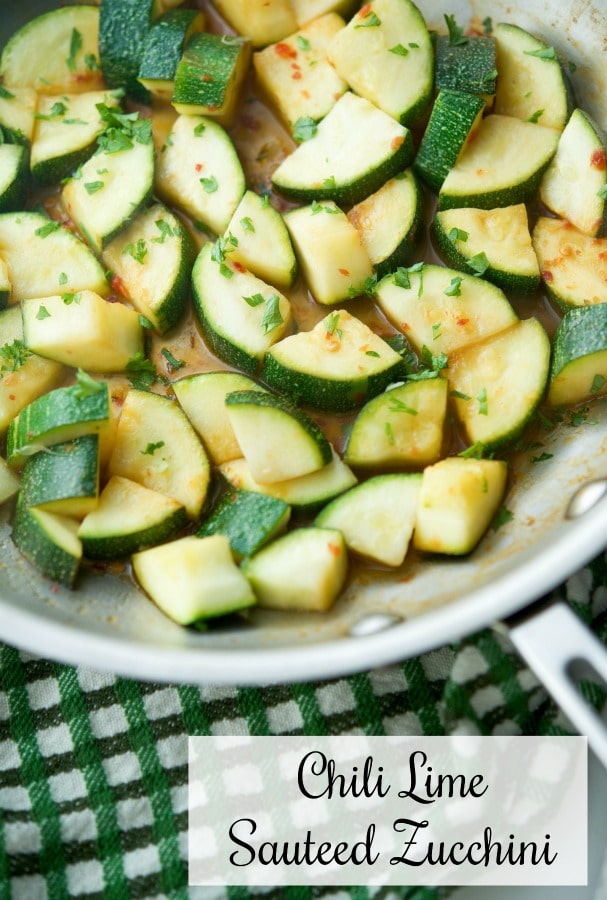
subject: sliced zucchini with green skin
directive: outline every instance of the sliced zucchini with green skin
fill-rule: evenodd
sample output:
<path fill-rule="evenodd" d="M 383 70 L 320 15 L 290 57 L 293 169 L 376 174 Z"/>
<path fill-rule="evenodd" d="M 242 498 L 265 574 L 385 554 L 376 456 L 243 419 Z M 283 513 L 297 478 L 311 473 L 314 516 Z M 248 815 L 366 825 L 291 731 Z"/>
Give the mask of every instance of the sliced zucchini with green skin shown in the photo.
<path fill-rule="evenodd" d="M 297 28 L 297 21 L 289 0 L 215 0 L 214 4 L 217 9 L 238 34 L 246 34 L 251 40 L 255 47 L 261 47 L 279 40 L 293 33 Z"/>
<path fill-rule="evenodd" d="M 464 207 L 491 208 L 514 205 L 531 199 L 556 150 L 560 134 L 557 130 L 504 115 L 488 115 L 480 124 L 474 141 L 469 143 L 444 181 L 439 194 L 439 209 Z"/>
<path fill-rule="evenodd" d="M 193 242 L 188 231 L 174 214 L 162 204 L 157 203 L 138 214 L 126 228 L 108 244 L 103 253 L 103 262 L 119 280 L 121 293 L 150 321 L 159 334 L 164 334 L 179 323 L 185 311 L 189 296 L 192 263 L 195 255 Z"/>
<path fill-rule="evenodd" d="M 9 91 L 3 84 L 0 88 L 0 126 L 9 142 L 29 147 L 33 137 L 38 97 L 37 93 L 33 88 L 25 87 L 14 87 Z"/>
<path fill-rule="evenodd" d="M 607 232 L 607 139 L 590 116 L 581 109 L 575 109 L 562 133 L 555 156 L 543 176 L 539 190 L 540 200 L 555 214 L 567 220 L 580 231 L 591 236 L 604 236 Z"/>
<path fill-rule="evenodd" d="M 12 539 L 21 554 L 44 576 L 69 588 L 73 587 L 79 569 L 82 556 L 82 545 L 77 535 L 78 522 L 67 517 L 27 507 L 23 502 L 18 501 L 12 527 Z"/>
<path fill-rule="evenodd" d="M 347 214 L 350 220 L 359 233 L 363 245 L 378 277 L 382 277 L 398 267 L 411 264 L 423 230 L 423 197 L 412 169 L 408 169 L 388 181 L 376 192 L 350 209 Z"/>
<path fill-rule="evenodd" d="M 356 468 L 381 468 L 426 465 L 440 458 L 444 437 L 444 429 L 447 406 L 448 382 L 444 377 L 405 383 L 390 389 L 367 403 L 359 413 L 352 427 L 344 454 L 344 462 Z"/>
<path fill-rule="evenodd" d="M 227 132 L 218 124 L 208 118 L 195 116 L 179 116 L 157 161 L 155 186 L 157 194 L 169 204 L 178 208 L 219 235 L 224 233 L 246 189 L 245 175 L 233 144 Z"/>
<path fill-rule="evenodd" d="M 474 140 L 480 124 L 485 106 L 485 102 L 483 98 L 475 94 L 442 89 L 437 96 L 414 163 L 415 171 L 432 190 L 438 192 L 447 176 L 464 150 L 468 142 Z"/>
<path fill-rule="evenodd" d="M 536 293 L 540 284 L 540 272 L 529 229 L 527 210 L 524 204 L 487 210 L 471 208 L 455 209 L 438 212 L 432 224 L 432 235 L 442 257 L 449 266 L 473 274 L 476 263 L 489 264 L 482 274 L 483 278 L 495 284 L 503 290 L 526 295 Z"/>
<path fill-rule="evenodd" d="M 242 491 L 234 491 L 224 496 L 204 521 L 196 533 L 198 538 L 218 534 L 224 535 L 228 538 L 231 550 L 237 561 L 258 551 L 263 546 L 278 536 L 286 529 L 291 513 L 290 507 L 282 500 L 256 492 Z"/>
<path fill-rule="evenodd" d="M 120 303 L 110 303 L 91 291 L 82 291 L 75 294 L 69 293 L 24 301 L 22 307 L 24 341 L 28 348 L 39 355 L 70 366 L 83 368 L 90 372 L 117 372 L 124 371 L 129 361 L 144 353 L 144 332 L 136 312 Z"/>
<path fill-rule="evenodd" d="M 5 46 L 0 59 L 0 77 L 6 87 L 28 87 L 45 94 L 61 94 L 67 92 L 81 92 L 103 89 L 103 78 L 99 64 L 98 50 L 99 8 L 91 5 L 72 5 L 50 11 L 32 19 L 14 34 Z"/>
<path fill-rule="evenodd" d="M 305 201 L 333 199 L 337 204 L 354 205 L 375 191 L 390 178 L 406 167 L 412 160 L 414 152 L 411 132 L 363 98 L 347 92 L 338 101 L 318 126 L 315 135 L 301 144 L 279 166 L 271 177 L 275 188 L 287 197 Z"/>
<path fill-rule="evenodd" d="M 239 39 L 231 41 L 219 35 L 204 32 L 193 36 L 185 49 L 177 69 L 172 103 L 179 114 L 208 116 L 224 125 L 231 124 L 239 101 L 244 80 L 249 68 L 251 57 L 251 46 L 248 40 Z"/>
<path fill-rule="evenodd" d="M 110 416 L 110 400 L 107 382 L 98 382 L 99 389 L 95 391 L 91 385 L 85 392 L 80 385 L 69 386 L 52 391 L 34 400 L 12 421 L 7 434 L 7 460 L 12 466 L 21 464 L 33 453 L 57 443 L 66 442 L 88 434 L 98 434 Z"/>
<path fill-rule="evenodd" d="M 15 416 L 34 399 L 57 386 L 62 379 L 66 371 L 61 364 L 38 356 L 27 350 L 24 343 L 21 310 L 17 305 L 0 312 L 0 370 L 2 374 L 0 381 L 0 433 L 4 433 Z"/>
<path fill-rule="evenodd" d="M 269 349 L 265 356 L 261 375 L 265 382 L 301 402 L 321 410 L 338 412 L 356 409 L 404 373 L 403 362 L 399 354 L 362 322 L 344 310 L 338 310 L 325 317 L 312 330 L 291 335 Z"/>
<path fill-rule="evenodd" d="M 245 270 L 241 271 L 229 261 L 229 251 L 224 256 L 224 262 L 219 261 L 220 255 L 210 243 L 202 247 L 194 266 L 192 279 L 194 304 L 205 339 L 214 353 L 232 365 L 252 374 L 257 372 L 267 350 L 284 335 L 290 325 L 292 313 L 289 301 L 272 287 Z"/>
<path fill-rule="evenodd" d="M 109 88 L 124 88 L 130 97 L 143 103 L 150 103 L 151 95 L 138 80 L 138 76 L 143 54 L 145 41 L 157 10 L 156 0 L 102 0 L 100 5 L 99 36 L 99 53 L 104 79 Z"/>
<path fill-rule="evenodd" d="M 10 467 L 5 459 L 0 456 L 0 504 L 3 504 L 18 493 L 20 486 L 20 482 L 18 477 Z"/>
<path fill-rule="evenodd" d="M 258 277 L 267 282 L 282 288 L 288 288 L 294 283 L 297 273 L 297 262 L 286 225 L 282 216 L 268 201 L 252 191 L 246 191 L 227 227 L 226 234 L 230 236 L 230 259 L 243 265 Z"/>
<path fill-rule="evenodd" d="M 519 322 L 511 328 L 476 345 L 465 349 L 449 357 L 448 380 L 457 415 L 463 425 L 470 445 L 480 443 L 487 451 L 499 448 L 516 440 L 533 416 L 544 395 L 548 378 L 550 359 L 550 342 L 544 328 L 536 319 L 530 318 Z"/>
<path fill-rule="evenodd" d="M 533 231 L 533 244 L 540 268 L 543 286 L 549 296 L 564 313 L 570 308 L 602 303 L 606 301 L 605 286 L 607 282 L 607 239 L 592 238 L 578 231 L 568 221 L 539 216 Z"/>
<path fill-rule="evenodd" d="M 284 219 L 293 243 L 302 273 L 315 300 L 320 304 L 327 305 L 338 303 L 351 297 L 373 274 L 372 266 L 359 233 L 346 215 L 331 200 L 297 208 L 286 213 Z"/>
<path fill-rule="evenodd" d="M 388 474 L 374 477 L 353 488 L 327 505 L 314 521 L 316 526 L 336 529 L 343 534 L 348 549 L 383 565 L 396 567 L 403 563 L 413 533 L 422 478 L 422 474 Z"/>
<path fill-rule="evenodd" d="M 354 12 L 358 4 L 355 0 L 290 0 L 290 4 L 296 15 L 297 23 L 300 28 L 320 16 L 330 13 L 336 13 L 345 18 L 349 18 Z"/>
<path fill-rule="evenodd" d="M 242 570 L 251 584 L 261 607 L 294 611 L 326 611 L 332 606 L 344 585 L 348 566 L 347 550 L 341 532 L 329 528 L 310 527 L 294 530 L 273 542 L 243 563 Z"/>
<path fill-rule="evenodd" d="M 12 290 L 12 286 L 7 264 L 1 256 L 0 259 L 0 310 L 6 309 L 9 304 Z"/>
<path fill-rule="evenodd" d="M 83 290 L 90 290 L 102 296 L 109 296 L 110 288 L 103 269 L 91 251 L 68 229 L 44 215 L 36 212 L 19 212 L 0 215 L 0 254 L 6 263 L 12 288 L 11 303 L 15 304 L 23 300 L 50 296 L 60 291 L 66 293 L 76 293 Z M 36 259 L 36 265 L 32 267 L 32 259 Z"/>
<path fill-rule="evenodd" d="M 91 559 L 107 560 L 124 558 L 142 549 L 173 538 L 187 524 L 187 516 L 184 507 L 176 500 L 122 477 L 115 476 L 110 479 L 100 495 L 98 505 L 81 523 L 78 533 L 83 545 L 84 555 Z"/>
<path fill-rule="evenodd" d="M 560 323 L 554 336 L 548 400 L 551 405 L 556 406 L 574 404 L 607 394 L 607 303 L 602 303 L 597 305 L 582 307 L 568 311 Z"/>
<path fill-rule="evenodd" d="M 260 493 L 280 499 L 293 508 L 294 512 L 308 514 L 315 512 L 327 502 L 355 485 L 358 481 L 351 469 L 343 462 L 337 453 L 333 452 L 332 462 L 316 472 L 288 481 L 262 485 L 254 480 L 244 458 L 236 459 L 226 462 L 219 467 L 221 473 L 230 484 L 237 489 Z"/>
<path fill-rule="evenodd" d="M 419 498 L 414 537 L 414 548 L 425 552 L 458 555 L 470 553 L 474 549 L 493 519 L 503 499 L 507 476 L 507 465 L 504 461 L 450 457 L 440 461 L 424 470 Z"/>
<path fill-rule="evenodd" d="M 242 456 L 242 452 L 235 435 L 225 405 L 226 395 L 234 391 L 251 390 L 266 390 L 246 375 L 234 372 L 220 371 L 202 373 L 184 378 L 172 383 L 172 387 L 181 406 L 203 443 L 213 463 L 217 465 Z"/>
<path fill-rule="evenodd" d="M 227 538 L 221 534 L 200 539 L 190 536 L 137 553 L 132 558 L 133 570 L 141 586 L 165 614 L 182 626 L 228 614 L 256 605 L 256 599 L 249 583 L 234 561 Z"/>
<path fill-rule="evenodd" d="M 338 72 L 355 92 L 403 124 L 409 125 L 420 119 L 428 106 L 432 97 L 434 73 L 434 54 L 431 39 L 423 17 L 414 3 L 409 0 L 376 0 L 365 4 L 343 29 L 335 36 L 328 50 L 328 57 Z"/>
<path fill-rule="evenodd" d="M 70 441 L 55 445 L 28 458 L 25 464 L 22 475 L 20 497 L 26 507 L 36 507 L 45 511 L 78 518 L 82 518 L 96 508 L 99 495 L 99 435 L 86 435 Z"/>
<path fill-rule="evenodd" d="M 33 178 L 39 185 L 52 185 L 66 178 L 92 155 L 98 138 L 105 126 L 98 109 L 98 104 L 117 108 L 119 101 L 115 94 L 103 90 L 85 93 L 46 97 L 40 96 L 36 118 L 36 125 L 31 146 L 30 167 Z"/>
<path fill-rule="evenodd" d="M 28 179 L 27 153 L 23 146 L 16 144 L 6 144 L 0 144 L 0 213 L 21 209 L 24 205 L 27 193 Z"/>
<path fill-rule="evenodd" d="M 172 10 L 161 16 L 153 23 L 144 41 L 138 79 L 155 100 L 169 103 L 173 97 L 175 74 L 184 50 L 192 36 L 204 29 L 205 19 L 202 12 L 188 9 Z"/>
<path fill-rule="evenodd" d="M 154 146 L 150 134 L 143 144 L 137 140 L 124 149 L 110 152 L 101 149 L 80 168 L 78 178 L 72 177 L 63 188 L 62 199 L 66 212 L 86 239 L 99 251 L 103 250 L 149 200 L 152 193 L 154 178 Z"/>
<path fill-rule="evenodd" d="M 175 499 L 184 506 L 190 519 L 198 518 L 205 501 L 210 480 L 210 466 L 203 447 L 195 432 L 181 408 L 167 397 L 141 390 L 132 390 L 126 395 L 117 429 L 114 446 L 109 465 L 109 474 L 122 476 Z"/>
<path fill-rule="evenodd" d="M 516 117 L 525 121 L 536 118 L 542 126 L 560 129 L 564 127 L 573 109 L 574 101 L 572 89 L 554 49 L 516 25 L 505 23 L 498 23 L 493 31 L 497 48 L 497 67 L 499 74 L 495 102 L 495 113 Z"/>
<path fill-rule="evenodd" d="M 273 394 L 256 391 L 237 391 L 227 395 L 225 399 L 226 407 L 230 421 L 240 447 L 254 479 L 263 485 L 303 476 L 320 469 L 332 460 L 331 446 L 319 427 L 304 413 L 285 398 Z"/>
<path fill-rule="evenodd" d="M 466 36 L 465 41 L 452 43 L 449 35 L 438 35 L 436 39 L 435 87 L 439 91 L 446 90 L 473 93 L 488 98 L 495 94 L 497 73 L 496 62 L 496 42 L 493 36 Z"/>
<path fill-rule="evenodd" d="M 298 32 L 291 34 L 278 44 L 273 44 L 252 55 L 257 83 L 277 112 L 288 131 L 294 134 L 294 126 L 299 119 L 319 121 L 328 113 L 338 99 L 348 88 L 346 83 L 338 74 L 326 58 L 326 52 L 332 38 L 345 24 L 344 20 L 333 11 L 313 19 Z"/>
<path fill-rule="evenodd" d="M 500 332 L 515 323 L 518 318 L 502 290 L 478 278 L 444 267 L 427 264 L 418 272 L 402 272 L 386 276 L 378 286 L 376 296 L 379 306 L 394 326 L 404 333 L 419 353 L 427 346 L 435 357 L 444 352 L 448 354 Z"/>

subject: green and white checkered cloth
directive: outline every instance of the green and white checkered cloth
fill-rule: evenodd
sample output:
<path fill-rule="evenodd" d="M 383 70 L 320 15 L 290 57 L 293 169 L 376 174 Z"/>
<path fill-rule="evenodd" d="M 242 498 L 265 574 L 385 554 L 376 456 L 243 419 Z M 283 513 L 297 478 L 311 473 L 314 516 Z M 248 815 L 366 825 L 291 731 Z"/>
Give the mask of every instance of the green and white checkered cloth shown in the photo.
<path fill-rule="evenodd" d="M 326 682 L 252 688 L 171 686 L 141 683 L 39 659 L 4 645 L 0 650 L 0 900 L 79 897 L 100 898 L 188 898 L 246 900 L 247 890 L 187 889 L 187 736 L 210 734 L 401 734 L 551 734 L 567 732 L 567 722 L 505 638 L 487 629 L 463 641 L 389 667 Z M 607 556 L 602 556 L 568 581 L 561 591 L 607 645 Z M 328 893 L 358 900 L 387 896 L 418 900 L 435 900 L 440 892 L 417 888 L 383 891 L 355 888 Z M 295 888 L 264 892 L 262 897 L 307 900 L 323 891 Z M 606 692 L 596 685 L 585 684 L 586 697 L 599 709 L 605 704 Z"/>

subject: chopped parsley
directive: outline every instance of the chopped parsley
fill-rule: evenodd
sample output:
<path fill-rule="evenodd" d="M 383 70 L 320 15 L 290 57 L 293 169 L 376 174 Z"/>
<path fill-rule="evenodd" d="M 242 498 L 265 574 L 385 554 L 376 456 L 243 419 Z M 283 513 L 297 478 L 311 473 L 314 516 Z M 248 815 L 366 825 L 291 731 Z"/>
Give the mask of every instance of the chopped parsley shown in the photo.
<path fill-rule="evenodd" d="M 410 274 L 419 273 L 420 279 L 418 293 L 418 297 L 421 297 L 423 292 L 423 274 L 424 264 L 423 262 L 419 262 L 408 268 L 402 267 L 398 267 L 394 276 L 394 283 L 398 286 L 407 289 L 411 288 Z"/>
<path fill-rule="evenodd" d="M 459 453 L 458 456 L 467 459 L 482 459 L 484 454 L 485 448 L 483 443 L 478 441 Z"/>
<path fill-rule="evenodd" d="M 461 285 L 463 280 L 461 276 L 455 276 L 451 281 L 448 288 L 444 292 L 446 296 L 455 297 L 461 296 Z"/>
<path fill-rule="evenodd" d="M 376 27 L 381 25 L 381 21 L 374 11 L 371 11 L 366 13 L 367 14 L 363 16 L 359 16 L 364 20 L 358 24 L 353 27 L 355 28 L 372 27 Z"/>
<path fill-rule="evenodd" d="M 342 211 L 338 207 L 324 204 L 317 201 L 313 199 L 311 206 L 311 215 L 316 215 L 322 212 L 332 215 L 338 214 Z"/>
<path fill-rule="evenodd" d="M 479 393 L 476 398 L 479 404 L 479 415 L 488 416 L 488 408 L 487 391 L 484 386 Z"/>
<path fill-rule="evenodd" d="M 241 226 L 244 231 L 255 233 L 255 228 L 254 223 L 250 217 L 243 217 L 240 221 Z"/>
<path fill-rule="evenodd" d="M 38 120 L 49 121 L 62 116 L 67 112 L 68 107 L 60 101 L 56 101 L 52 106 L 49 114 L 45 114 L 37 113 L 34 117 Z"/>
<path fill-rule="evenodd" d="M 577 70 L 577 66 L 575 62 L 571 60 L 568 61 L 568 66 L 570 73 L 574 74 Z"/>
<path fill-rule="evenodd" d="M 457 241 L 467 242 L 469 235 L 469 233 L 464 230 L 460 229 L 454 226 L 449 232 L 448 237 L 451 242 L 454 243 Z"/>
<path fill-rule="evenodd" d="M 149 442 L 145 450 L 140 451 L 142 455 L 148 455 L 153 456 L 157 450 L 165 446 L 165 442 L 161 440 L 157 442 Z"/>
<path fill-rule="evenodd" d="M 336 334 L 340 340 L 343 334 L 342 330 L 337 327 L 339 323 L 340 315 L 338 312 L 333 312 L 324 319 L 324 323 L 326 331 L 328 335 L 332 335 Z"/>
<path fill-rule="evenodd" d="M 473 270 L 475 277 L 481 277 L 487 270 L 490 266 L 490 263 L 485 253 L 481 252 L 470 258 L 467 262 L 468 267 Z"/>
<path fill-rule="evenodd" d="M 251 307 L 255 307 L 264 303 L 266 298 L 260 293 L 256 293 L 250 296 L 243 296 L 243 300 Z"/>
<path fill-rule="evenodd" d="M 304 51 L 307 51 L 311 49 L 311 45 L 309 40 L 300 34 L 296 36 L 296 41 L 298 48 Z"/>
<path fill-rule="evenodd" d="M 204 177 L 199 179 L 201 185 L 206 193 L 215 193 L 218 189 L 218 184 L 217 179 L 213 176 L 208 177 Z"/>
<path fill-rule="evenodd" d="M 607 200 L 607 183 L 603 185 L 602 185 L 600 189 L 597 191 L 597 195 L 600 199 L 605 200 Z"/>
<path fill-rule="evenodd" d="M 601 374 L 596 374 L 593 379 L 590 391 L 592 395 L 598 394 L 602 390 L 605 385 L 606 381 L 605 377 Z"/>
<path fill-rule="evenodd" d="M 538 463 L 546 461 L 553 458 L 553 454 L 544 452 L 539 456 L 533 456 L 529 459 L 531 463 Z"/>
<path fill-rule="evenodd" d="M 395 440 L 393 430 L 390 422 L 386 422 L 384 426 L 384 431 L 389 445 L 392 446 L 395 444 Z"/>
<path fill-rule="evenodd" d="M 323 188 L 330 190 L 334 190 L 336 187 L 336 178 L 332 175 L 323 180 Z"/>
<path fill-rule="evenodd" d="M 74 27 L 71 34 L 69 53 L 66 63 L 71 72 L 76 69 L 76 57 L 78 53 L 82 48 L 83 42 L 81 33 Z"/>
<path fill-rule="evenodd" d="M 377 286 L 377 275 L 376 274 L 366 278 L 364 282 L 357 286 L 351 286 L 348 291 L 349 298 L 353 298 L 364 295 L 373 298 L 376 292 Z"/>
<path fill-rule="evenodd" d="M 162 356 L 164 357 L 168 364 L 169 372 L 176 371 L 182 368 L 186 365 L 185 361 L 180 359 L 175 358 L 175 357 L 167 347 L 163 347 L 161 351 Z"/>
<path fill-rule="evenodd" d="M 533 124 L 537 124 L 545 111 L 544 109 L 538 109 L 529 117 L 525 121 Z"/>
<path fill-rule="evenodd" d="M 418 415 L 418 411 L 397 398 L 394 397 L 390 399 L 389 411 L 394 412 L 398 413 L 403 412 L 412 415 Z"/>
<path fill-rule="evenodd" d="M 457 25 L 454 14 L 449 15 L 445 14 L 444 17 L 448 30 L 449 37 L 449 41 L 452 46 L 460 46 L 468 43 L 468 38 L 465 36 L 463 28 Z"/>
<path fill-rule="evenodd" d="M 76 293 L 72 292 L 66 292 L 61 295 L 61 299 L 65 305 L 80 304 L 81 298 L 81 293 L 79 292 Z"/>
<path fill-rule="evenodd" d="M 317 131 L 317 122 L 310 116 L 302 116 L 296 120 L 293 126 L 293 137 L 296 142 L 301 143 L 310 139 L 316 135 Z"/>
<path fill-rule="evenodd" d="M 159 376 L 153 364 L 142 352 L 138 352 L 135 357 L 130 358 L 126 364 L 125 371 L 132 386 L 137 389 L 148 390 L 153 385 Z"/>
<path fill-rule="evenodd" d="M 441 323 L 437 323 L 432 325 L 432 337 L 433 341 L 438 339 L 441 336 L 440 331 L 441 327 Z"/>
<path fill-rule="evenodd" d="M 490 35 L 493 30 L 493 24 L 492 19 L 489 15 L 482 22 L 484 30 L 485 35 Z"/>
<path fill-rule="evenodd" d="M 25 344 L 23 340 L 16 339 L 11 343 L 6 343 L 0 347 L 0 357 L 3 363 L 0 367 L 1 377 L 8 372 L 15 372 L 25 364 L 32 352 Z"/>
<path fill-rule="evenodd" d="M 199 137 L 203 135 L 206 129 L 206 127 L 205 123 L 201 122 L 202 123 L 197 124 L 193 130 L 193 132 L 194 136 Z"/>
<path fill-rule="evenodd" d="M 265 334 L 269 333 L 284 322 L 284 320 L 279 307 L 280 299 L 277 294 L 272 294 L 265 302 L 265 307 L 263 316 L 261 322 Z"/>
<path fill-rule="evenodd" d="M 99 68 L 99 63 L 95 54 L 91 53 L 86 53 L 84 57 L 84 62 L 87 69 L 91 72 L 97 72 Z"/>
<path fill-rule="evenodd" d="M 99 180 L 98 181 L 88 182 L 84 184 L 85 189 L 89 195 L 94 194 L 104 188 L 105 184 L 103 181 Z"/>
<path fill-rule="evenodd" d="M 62 286 L 66 284 L 68 280 L 68 276 L 65 272 L 61 272 L 59 275 L 58 282 L 60 286 Z"/>
<path fill-rule="evenodd" d="M 153 243 L 157 243 L 162 244 L 165 242 L 166 238 L 171 236 L 176 233 L 172 227 L 163 219 L 155 219 L 155 224 L 158 229 L 160 233 L 160 236 L 151 239 Z"/>
<path fill-rule="evenodd" d="M 388 49 L 390 52 L 400 56 L 406 56 L 409 54 L 409 50 L 400 43 L 399 43 Z"/>
<path fill-rule="evenodd" d="M 106 382 L 94 380 L 87 372 L 80 368 L 78 368 L 76 376 L 77 387 L 73 394 L 79 399 L 83 399 L 101 392 L 106 389 Z"/>
<path fill-rule="evenodd" d="M 15 98 L 15 95 L 5 88 L 4 86 L 0 85 L 0 99 L 10 100 Z"/>
<path fill-rule="evenodd" d="M 524 54 L 544 60 L 556 60 L 557 56 L 555 48 L 552 45 L 551 47 L 540 49 L 533 51 L 524 51 Z"/>
<path fill-rule="evenodd" d="M 104 130 L 98 139 L 98 147 L 100 151 L 110 154 L 133 148 L 135 142 L 145 145 L 152 142 L 152 124 L 151 119 L 140 116 L 139 112 L 127 113 L 121 112 L 119 108 L 108 106 L 102 102 L 95 105 L 104 125 Z"/>
<path fill-rule="evenodd" d="M 407 370 L 405 377 L 405 381 L 418 381 L 431 379 L 439 377 L 441 372 L 444 368 L 448 368 L 448 356 L 444 353 L 434 356 L 428 347 L 425 344 L 422 349 L 418 367 L 416 372 L 414 369 L 417 359 L 414 354 L 408 355 L 405 359 Z"/>
<path fill-rule="evenodd" d="M 450 396 L 464 401 L 468 401 L 472 399 L 471 396 L 459 391 L 454 389 L 450 391 Z"/>
<path fill-rule="evenodd" d="M 139 325 L 144 329 L 153 330 L 154 327 L 152 322 L 148 318 L 139 313 L 138 318 Z"/>
<path fill-rule="evenodd" d="M 498 530 L 501 527 L 506 524 L 513 519 L 513 514 L 505 506 L 501 506 L 498 510 L 491 524 L 491 528 L 494 530 Z"/>
<path fill-rule="evenodd" d="M 365 350 L 365 355 L 370 357 L 377 358 L 381 358 L 379 353 L 375 351 L 371 350 L 367 350 L 366 352 Z"/>
<path fill-rule="evenodd" d="M 143 264 L 146 256 L 148 252 L 145 240 L 140 237 L 135 244 L 131 242 L 125 246 L 122 252 L 123 255 L 130 255 L 138 264 Z"/>
<path fill-rule="evenodd" d="M 60 228 L 60 223 L 51 219 L 49 222 L 35 230 L 35 235 L 40 237 L 45 238 Z"/>
<path fill-rule="evenodd" d="M 37 320 L 43 320 L 47 318 L 51 315 L 48 310 L 44 305 L 41 305 L 38 310 L 36 317 Z"/>

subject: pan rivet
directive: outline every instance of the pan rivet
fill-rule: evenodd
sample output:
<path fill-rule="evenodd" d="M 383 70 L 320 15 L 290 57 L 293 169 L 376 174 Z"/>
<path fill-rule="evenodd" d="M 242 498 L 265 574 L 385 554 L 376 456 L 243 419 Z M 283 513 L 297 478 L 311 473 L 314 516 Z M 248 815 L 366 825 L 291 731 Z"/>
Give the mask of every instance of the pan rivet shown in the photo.
<path fill-rule="evenodd" d="M 387 613 L 378 613 L 365 616 L 349 628 L 349 634 L 354 637 L 362 637 L 371 635 L 385 630 L 403 621 L 400 616 Z"/>
<path fill-rule="evenodd" d="M 574 495 L 570 503 L 566 513 L 566 517 L 571 519 L 580 517 L 594 507 L 607 493 L 607 480 L 599 480 L 590 482 L 580 487 Z"/>

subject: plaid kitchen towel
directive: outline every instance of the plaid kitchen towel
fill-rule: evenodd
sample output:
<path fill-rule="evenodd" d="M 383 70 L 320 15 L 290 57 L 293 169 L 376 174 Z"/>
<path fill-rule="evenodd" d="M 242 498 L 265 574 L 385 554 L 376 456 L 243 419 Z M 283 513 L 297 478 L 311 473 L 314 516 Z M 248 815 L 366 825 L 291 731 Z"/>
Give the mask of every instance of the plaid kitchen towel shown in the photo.
<path fill-rule="evenodd" d="M 0 900 L 79 897 L 100 898 L 203 898 L 207 900 L 247 900 L 247 890 L 187 889 L 187 736 L 210 734 L 298 734 L 439 735 L 448 733 L 513 734 L 555 734 L 567 731 L 567 722 L 504 638 L 487 629 L 463 641 L 389 667 L 331 681 L 256 688 L 177 686 L 146 684 L 42 660 L 3 645 L 0 650 Z M 607 645 L 607 556 L 602 556 L 567 581 L 561 592 Z M 402 900 L 435 900 L 440 892 L 422 888 L 379 890 L 353 889 L 328 894 L 358 900 L 398 897 Z M 279 897 L 285 900 L 310 900 L 323 892 L 302 887 L 262 893 L 263 898 Z M 606 703 L 606 692 L 589 682 L 583 686 L 589 700 L 599 709 Z"/>

